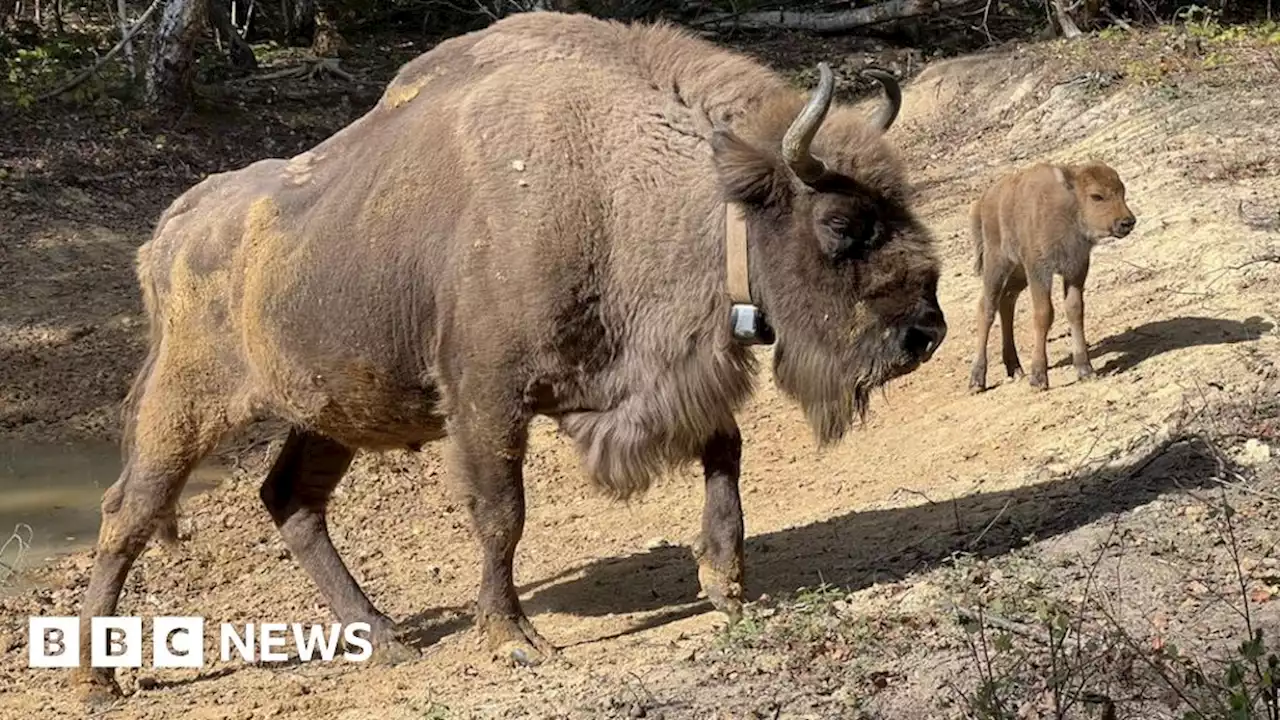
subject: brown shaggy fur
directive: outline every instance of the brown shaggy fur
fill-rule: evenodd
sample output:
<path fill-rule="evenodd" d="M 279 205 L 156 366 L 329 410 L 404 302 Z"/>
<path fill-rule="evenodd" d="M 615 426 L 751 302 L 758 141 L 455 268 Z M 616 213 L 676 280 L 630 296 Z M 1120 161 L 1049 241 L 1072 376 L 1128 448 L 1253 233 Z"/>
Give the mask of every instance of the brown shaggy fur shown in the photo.
<path fill-rule="evenodd" d="M 1048 389 L 1046 338 L 1054 317 L 1051 295 L 1053 275 L 1063 276 L 1064 302 L 1072 332 L 1073 362 L 1082 381 L 1095 375 L 1088 356 L 1083 323 L 1083 288 L 1088 273 L 1091 249 L 1103 237 L 1126 237 L 1137 221 L 1125 201 L 1126 188 L 1115 170 L 1100 161 L 1076 166 L 1040 164 L 1002 177 L 973 204 L 971 211 L 972 238 L 974 245 L 974 272 L 983 278 L 983 291 L 978 304 L 977 323 L 978 350 L 971 370 L 970 390 L 976 393 L 985 389 L 989 332 L 998 307 L 1001 320 L 1003 362 L 1010 378 L 1020 378 L 1023 372 L 1015 349 L 1012 323 L 1018 295 L 1029 286 L 1033 305 L 1034 344 L 1029 382 L 1033 388 Z"/>
<path fill-rule="evenodd" d="M 551 652 L 520 611 L 510 567 L 524 520 L 522 469 L 527 423 L 535 413 L 555 418 L 578 445 L 594 483 L 619 498 L 642 491 L 665 466 L 701 460 L 709 490 L 699 560 L 711 599 L 731 613 L 741 596 L 742 525 L 737 486 L 740 437 L 733 417 L 752 391 L 754 356 L 731 338 L 725 279 L 725 202 L 742 203 L 747 218 L 753 294 L 778 337 L 774 371 L 780 386 L 801 403 L 822 442 L 837 441 L 865 409 L 869 392 L 926 361 L 946 333 L 935 292 L 939 273 L 930 235 L 910 210 L 904 166 L 890 145 L 852 109 L 833 106 L 812 147 L 831 171 L 812 187 L 800 185 L 780 157 L 780 141 L 806 99 L 765 67 L 667 26 L 634 26 L 548 12 L 512 16 L 478 32 L 448 40 L 402 68 L 374 109 L 315 148 L 289 160 L 271 159 L 208 178 L 175 200 L 138 254 L 138 274 L 152 330 L 150 352 L 125 406 L 127 469 L 104 497 L 99 554 L 81 617 L 112 612 L 127 570 L 158 522 L 167 523 L 188 471 L 226 433 L 262 416 L 284 419 L 294 428 L 260 493 L 285 540 L 343 622 L 370 621 L 378 648 L 395 648 L 390 621 L 369 603 L 328 541 L 323 508 L 356 449 L 401 448 L 452 436 L 454 473 L 465 494 L 484 556 L 478 624 L 495 648 L 523 662 Z M 108 672 L 84 672 L 90 695 L 112 687 Z"/>

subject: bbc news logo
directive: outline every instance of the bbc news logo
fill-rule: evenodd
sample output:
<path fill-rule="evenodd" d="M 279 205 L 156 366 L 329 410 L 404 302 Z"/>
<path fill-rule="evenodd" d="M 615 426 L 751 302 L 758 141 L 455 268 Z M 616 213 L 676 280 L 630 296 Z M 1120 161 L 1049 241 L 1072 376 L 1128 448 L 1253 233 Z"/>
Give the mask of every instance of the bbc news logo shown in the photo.
<path fill-rule="evenodd" d="M 372 654 L 369 624 L 357 622 L 343 626 L 339 624 L 261 623 L 234 624 L 221 623 L 218 635 L 221 662 L 229 662 L 238 657 L 247 662 L 285 662 L 291 658 L 285 649 L 291 641 L 300 661 L 307 662 L 318 659 L 329 663 L 337 657 L 340 639 L 346 645 L 341 657 L 348 661 L 363 662 Z M 152 653 L 151 666 L 158 668 L 199 668 L 204 665 L 205 621 L 200 617 L 154 617 L 151 622 Z M 90 666 L 104 668 L 136 668 L 142 666 L 144 633 L 142 617 L 91 617 L 90 634 Z M 78 617 L 33 617 L 29 618 L 28 651 L 30 668 L 59 668 L 78 667 L 80 662 L 80 622 Z"/>

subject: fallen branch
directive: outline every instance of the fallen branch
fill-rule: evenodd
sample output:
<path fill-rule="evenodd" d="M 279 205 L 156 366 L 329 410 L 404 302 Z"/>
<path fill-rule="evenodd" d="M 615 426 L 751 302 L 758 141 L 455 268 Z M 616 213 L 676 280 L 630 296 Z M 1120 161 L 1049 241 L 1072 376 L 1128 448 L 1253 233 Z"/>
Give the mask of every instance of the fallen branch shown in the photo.
<path fill-rule="evenodd" d="M 292 78 L 300 78 L 305 77 L 310 80 L 315 80 L 322 75 L 329 74 L 348 82 L 358 82 L 354 76 L 339 67 L 339 60 L 332 58 L 322 58 L 315 61 L 269 73 L 250 77 L 246 80 L 256 82 Z"/>
<path fill-rule="evenodd" d="M 15 527 L 10 536 L 0 547 L 0 587 L 4 587 L 7 582 L 15 575 L 21 567 L 24 558 L 32 545 L 34 534 L 31 527 L 23 523 L 19 523 Z M 14 558 L 10 561 L 6 561 L 2 558 L 10 556 L 9 547 L 16 544 L 16 549 L 12 554 Z"/>
<path fill-rule="evenodd" d="M 952 604 L 952 612 L 963 622 L 969 622 L 983 624 L 1020 636 L 1046 646 L 1052 643 L 1047 633 L 1029 624 L 1012 620 L 985 611 L 977 611 Z"/>
<path fill-rule="evenodd" d="M 116 45 L 89 68 L 82 73 L 58 88 L 38 96 L 34 101 L 41 102 L 53 98 L 75 88 L 93 75 L 127 45 L 129 45 L 132 38 L 143 26 L 155 10 L 162 4 L 162 0 L 154 0 L 147 9 L 128 29 Z"/>
<path fill-rule="evenodd" d="M 1115 26 L 1120 28 L 1125 31 L 1130 32 L 1134 31 L 1131 25 L 1117 16 L 1104 6 L 1103 11 L 1105 15 Z"/>
<path fill-rule="evenodd" d="M 820 33 L 837 33 L 846 32 L 862 27 L 915 16 L 929 14 L 973 4 L 975 0 L 889 0 L 882 3 L 866 7 L 835 11 L 797 11 L 787 10 L 757 11 L 738 14 L 718 14 L 692 24 L 702 27 L 752 29 L 783 29 L 802 30 Z"/>

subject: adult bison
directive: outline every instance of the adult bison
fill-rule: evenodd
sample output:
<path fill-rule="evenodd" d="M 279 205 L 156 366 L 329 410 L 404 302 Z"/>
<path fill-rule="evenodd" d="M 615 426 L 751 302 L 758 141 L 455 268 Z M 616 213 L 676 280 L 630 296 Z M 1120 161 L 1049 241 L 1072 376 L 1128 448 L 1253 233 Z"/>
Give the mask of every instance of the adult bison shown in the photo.
<path fill-rule="evenodd" d="M 667 26 L 634 26 L 544 11 L 519 15 L 443 43 L 402 68 L 374 109 L 309 152 L 210 177 L 175 200 L 138 254 L 138 274 L 151 327 L 150 351 L 126 403 L 126 469 L 105 494 L 96 562 L 81 614 L 85 653 L 89 616 L 113 614 L 126 573 L 156 527 L 169 528 L 186 475 L 224 434 L 259 417 L 283 418 L 293 427 L 260 493 L 290 550 L 342 622 L 370 622 L 376 655 L 399 656 L 391 621 L 374 607 L 348 572 L 327 535 L 324 507 L 357 449 L 404 448 L 451 436 L 454 463 L 483 555 L 476 624 L 500 656 L 533 663 L 554 651 L 525 618 L 514 587 L 512 559 L 524 522 L 522 460 L 531 416 L 550 416 L 577 443 L 594 483 L 619 498 L 640 491 L 665 467 L 699 458 L 707 476 L 699 577 L 715 605 L 733 617 L 741 607 L 743 529 L 737 483 L 741 440 L 733 417 L 752 391 L 755 360 L 737 328 L 777 342 L 773 371 L 779 387 L 800 403 L 822 443 L 838 440 L 865 409 L 870 391 L 926 362 L 947 332 L 935 294 L 939 271 L 930 235 L 911 211 L 902 162 L 881 136 L 895 118 L 900 96 L 892 78 L 879 74 L 891 102 L 874 123 L 832 103 L 833 76 L 824 64 L 818 89 L 808 101 L 765 67 Z M 77 678 L 87 696 L 101 698 L 119 692 L 109 672 L 83 663 Z M 757 307 L 768 324 L 750 323 Z"/>

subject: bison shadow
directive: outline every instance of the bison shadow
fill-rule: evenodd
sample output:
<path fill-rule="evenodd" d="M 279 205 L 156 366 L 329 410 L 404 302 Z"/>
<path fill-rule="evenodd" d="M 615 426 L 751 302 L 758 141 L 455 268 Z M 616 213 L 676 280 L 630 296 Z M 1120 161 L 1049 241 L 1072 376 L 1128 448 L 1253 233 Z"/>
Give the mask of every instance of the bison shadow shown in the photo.
<path fill-rule="evenodd" d="M 1252 316 L 1242 322 L 1226 319 L 1190 316 L 1151 322 L 1101 340 L 1090 348 L 1090 357 L 1097 357 L 1116 352 L 1119 356 L 1109 360 L 1098 370 L 1099 374 L 1106 375 L 1122 373 L 1155 356 L 1175 350 L 1200 346 L 1230 344 L 1257 340 L 1264 334 L 1271 331 L 1275 325 L 1258 316 Z M 1065 357 L 1054 366 L 1061 367 L 1071 364 L 1070 357 Z"/>
<path fill-rule="evenodd" d="M 1177 487 L 1198 487 L 1209 483 L 1219 468 L 1216 453 L 1202 441 L 1191 439 L 1166 442 L 1130 465 L 1010 490 L 928 502 L 912 507 L 852 512 L 817 523 L 747 537 L 747 598 L 791 593 L 799 588 L 827 582 L 854 590 L 934 568 L 961 552 L 988 558 L 1082 527 L 1111 514 L 1134 509 Z M 665 610 L 679 617 L 709 610 L 709 603 L 696 603 L 699 589 L 694 561 L 688 548 L 666 547 L 643 553 L 598 560 L 581 567 L 577 579 L 550 584 L 525 595 L 524 607 L 531 613 L 552 611 L 592 616 Z M 661 622 L 645 621 L 647 627 Z"/>

